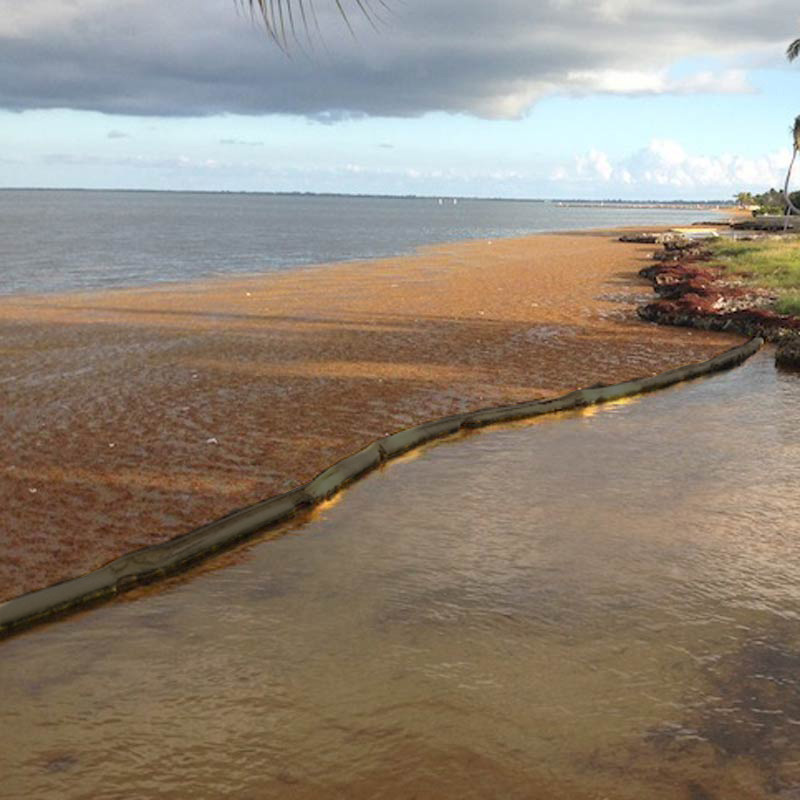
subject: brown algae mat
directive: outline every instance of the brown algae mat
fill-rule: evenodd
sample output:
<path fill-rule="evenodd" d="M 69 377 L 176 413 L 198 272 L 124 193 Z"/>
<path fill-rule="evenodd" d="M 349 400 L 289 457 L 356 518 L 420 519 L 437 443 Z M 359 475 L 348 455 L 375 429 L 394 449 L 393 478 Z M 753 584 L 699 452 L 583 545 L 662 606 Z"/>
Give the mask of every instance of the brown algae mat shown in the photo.
<path fill-rule="evenodd" d="M 126 552 L 168 540 L 236 509 L 298 486 L 334 462 L 387 433 L 450 414 L 559 394 L 580 386 L 623 381 L 709 358 L 743 340 L 729 335 L 647 325 L 636 318 L 635 303 L 650 299 L 650 288 L 636 276 L 652 247 L 619 243 L 610 231 L 460 243 L 424 248 L 412 256 L 152 288 L 63 295 L 15 296 L 0 299 L 0 537 L 0 601 L 89 571 Z"/>

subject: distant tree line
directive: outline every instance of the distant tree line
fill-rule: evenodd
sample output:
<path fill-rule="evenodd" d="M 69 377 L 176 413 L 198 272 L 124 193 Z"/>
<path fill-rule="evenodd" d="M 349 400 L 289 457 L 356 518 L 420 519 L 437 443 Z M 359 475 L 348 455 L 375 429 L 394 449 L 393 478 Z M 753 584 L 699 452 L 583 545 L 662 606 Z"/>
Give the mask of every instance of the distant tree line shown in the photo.
<path fill-rule="evenodd" d="M 753 215 L 776 214 L 782 214 L 786 213 L 787 205 L 783 192 L 778 189 L 772 188 L 760 194 L 753 194 L 750 192 L 740 192 L 735 195 L 735 199 L 738 205 L 745 207 L 753 207 Z M 795 206 L 800 206 L 800 191 L 790 193 L 790 198 Z"/>

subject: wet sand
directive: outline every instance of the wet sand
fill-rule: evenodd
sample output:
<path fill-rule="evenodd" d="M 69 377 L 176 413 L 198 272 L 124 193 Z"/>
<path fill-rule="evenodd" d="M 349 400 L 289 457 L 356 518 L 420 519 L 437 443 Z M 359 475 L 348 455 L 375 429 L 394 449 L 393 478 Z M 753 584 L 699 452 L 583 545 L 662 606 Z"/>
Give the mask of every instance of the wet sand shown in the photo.
<path fill-rule="evenodd" d="M 635 316 L 635 303 L 652 295 L 637 275 L 653 246 L 618 243 L 612 233 L 546 234 L 510 240 L 464 242 L 427 248 L 410 257 L 318 267 L 283 273 L 144 289 L 0 299 L 0 532 L 3 556 L 0 565 L 0 600 L 94 569 L 122 553 L 174 537 L 230 511 L 302 484 L 327 466 L 386 433 L 447 414 L 556 394 L 597 382 L 616 382 L 708 358 L 742 340 L 738 337 L 643 324 Z"/>

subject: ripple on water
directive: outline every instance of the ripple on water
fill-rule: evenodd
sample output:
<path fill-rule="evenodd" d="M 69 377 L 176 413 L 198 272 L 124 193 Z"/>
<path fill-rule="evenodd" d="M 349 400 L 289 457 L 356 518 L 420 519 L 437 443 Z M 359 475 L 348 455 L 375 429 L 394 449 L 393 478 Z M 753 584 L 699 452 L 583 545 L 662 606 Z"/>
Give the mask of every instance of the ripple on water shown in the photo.
<path fill-rule="evenodd" d="M 800 797 L 800 678 L 798 500 L 798 433 L 785 417 L 800 401 L 800 380 L 775 373 L 768 353 L 733 372 L 631 402 L 487 432 L 434 446 L 366 479 L 311 521 L 251 548 L 227 566 L 35 631 L 2 644 L 3 722 L 14 725 L 15 737 L 0 753 L 1 797 L 281 797 L 486 798 L 707 800 Z"/>

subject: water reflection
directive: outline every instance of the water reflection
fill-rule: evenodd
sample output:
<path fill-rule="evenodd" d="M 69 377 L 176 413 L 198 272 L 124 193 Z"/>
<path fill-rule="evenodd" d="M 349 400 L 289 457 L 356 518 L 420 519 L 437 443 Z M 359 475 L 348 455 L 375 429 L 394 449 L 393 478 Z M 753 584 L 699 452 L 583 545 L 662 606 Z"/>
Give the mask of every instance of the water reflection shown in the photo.
<path fill-rule="evenodd" d="M 458 445 L 442 444 L 367 479 L 310 523 L 253 548 L 237 563 L 30 633 L 0 645 L 5 746 L 0 752 L 0 797 L 74 798 L 320 798 L 682 798 L 800 798 L 800 550 L 797 539 L 800 428 L 791 419 L 800 399 L 800 378 L 775 372 L 767 353 L 734 372 L 630 403 L 465 437 Z"/>

